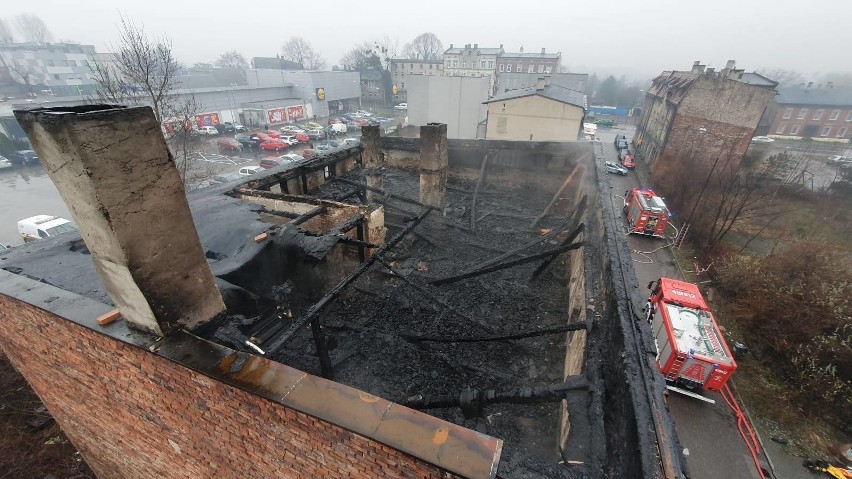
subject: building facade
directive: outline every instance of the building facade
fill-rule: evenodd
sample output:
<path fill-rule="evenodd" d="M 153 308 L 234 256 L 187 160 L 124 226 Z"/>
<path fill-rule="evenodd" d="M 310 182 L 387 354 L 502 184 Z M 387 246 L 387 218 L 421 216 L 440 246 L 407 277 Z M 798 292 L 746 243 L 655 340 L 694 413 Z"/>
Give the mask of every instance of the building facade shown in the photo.
<path fill-rule="evenodd" d="M 462 48 L 458 48 L 451 44 L 450 47 L 444 52 L 443 59 L 444 76 L 453 76 L 484 77 L 489 78 L 489 91 L 493 93 L 496 82 L 496 71 L 499 56 L 504 52 L 502 43 L 498 48 L 479 48 L 478 44 L 467 44 Z"/>
<path fill-rule="evenodd" d="M 11 82 L 32 96 L 39 93 L 43 93 L 59 96 L 82 96 L 95 94 L 96 84 L 92 70 L 97 65 L 111 62 L 111 54 L 97 54 L 94 46 L 68 43 L 45 44 L 29 43 L 0 43 L 0 80 Z"/>
<path fill-rule="evenodd" d="M 392 83 L 396 88 L 394 89 L 393 98 L 395 102 L 407 102 L 407 96 L 406 79 L 414 75 L 427 76 L 441 76 L 444 72 L 444 63 L 441 59 L 434 60 L 412 59 L 392 59 L 390 62 L 390 69 L 392 77 Z"/>
<path fill-rule="evenodd" d="M 447 137 L 454 139 L 475 139 L 480 137 L 486 117 L 486 109 L 483 103 L 489 96 L 489 80 L 485 77 L 458 77 L 414 75 L 406 81 L 408 92 L 408 121 L 410 125 L 421 126 L 431 123 L 445 123 L 447 127 Z"/>
<path fill-rule="evenodd" d="M 581 92 L 546 83 L 545 78 L 539 78 L 535 87 L 515 90 L 493 97 L 485 102 L 488 109 L 487 117 L 486 140 L 546 141 L 576 141 L 581 133 L 583 120 L 585 116 L 586 98 Z"/>
<path fill-rule="evenodd" d="M 832 84 L 815 88 L 809 83 L 810 87 L 788 88 L 779 90 L 769 129 L 767 134 L 774 137 L 785 138 L 810 138 L 815 140 L 848 142 L 852 136 L 852 88 L 834 88 Z"/>
<path fill-rule="evenodd" d="M 535 87 L 538 78 L 544 75 L 554 75 L 559 72 L 561 65 L 561 53 L 547 53 L 543 47 L 539 53 L 524 52 L 522 46 L 519 52 L 504 52 L 499 56 L 497 64 L 495 94 L 500 94 L 510 90 Z"/>
<path fill-rule="evenodd" d="M 726 67 L 719 72 L 695 62 L 691 71 L 666 71 L 655 78 L 646 94 L 646 103 L 636 129 L 634 141 L 637 150 L 653 171 L 684 156 L 699 156 L 710 161 L 723 151 L 738 163 L 748 147 L 761 117 L 775 96 L 777 83 L 759 75 L 736 69 L 734 61 L 729 61 Z"/>

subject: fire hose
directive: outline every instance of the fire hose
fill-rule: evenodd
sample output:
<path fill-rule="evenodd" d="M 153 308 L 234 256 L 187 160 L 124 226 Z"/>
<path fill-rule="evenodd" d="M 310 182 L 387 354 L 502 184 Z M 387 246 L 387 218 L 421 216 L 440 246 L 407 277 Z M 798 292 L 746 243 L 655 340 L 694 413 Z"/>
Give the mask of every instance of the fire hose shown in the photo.
<path fill-rule="evenodd" d="M 761 452 L 761 448 L 753 430 L 747 420 L 734 395 L 727 384 L 721 391 L 722 397 L 735 414 L 737 421 L 737 427 L 751 455 L 757 470 L 758 474 L 761 479 L 767 479 L 759 460 L 758 456 Z"/>

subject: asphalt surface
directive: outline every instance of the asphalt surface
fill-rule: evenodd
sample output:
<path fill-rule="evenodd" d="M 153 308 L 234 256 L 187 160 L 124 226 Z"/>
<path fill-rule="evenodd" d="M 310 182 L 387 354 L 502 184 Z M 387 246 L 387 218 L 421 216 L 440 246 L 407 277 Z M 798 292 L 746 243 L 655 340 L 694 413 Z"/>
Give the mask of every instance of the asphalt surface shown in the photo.
<path fill-rule="evenodd" d="M 737 428 L 735 416 L 719 394 L 705 391 L 705 397 L 715 400 L 715 405 L 675 393 L 669 394 L 668 403 L 685 454 L 692 479 L 742 478 L 747 479 L 760 478 L 746 445 Z M 633 264 L 640 288 L 662 276 L 677 278 L 682 277 L 666 240 L 629 235 L 627 241 L 632 253 Z M 771 457 L 760 457 L 766 469 L 771 470 L 769 463 L 774 467 L 776 479 L 810 479 L 818 477 L 802 467 L 802 459 L 788 455 L 781 445 L 771 442 L 767 434 L 762 434 L 761 438 Z M 620 211 L 625 191 L 633 187 L 653 187 L 649 179 L 651 175 L 641 160 L 636 160 L 637 167 L 626 176 L 610 174 L 612 187 L 611 198 Z M 604 157 L 601 161 L 618 161 L 613 142 L 616 134 L 623 134 L 631 141 L 634 133 L 632 126 L 598 130 Z M 695 265 L 682 265 L 689 270 Z M 615 225 L 624 231 L 624 224 Z M 644 304 L 635 304 L 638 311 Z"/>

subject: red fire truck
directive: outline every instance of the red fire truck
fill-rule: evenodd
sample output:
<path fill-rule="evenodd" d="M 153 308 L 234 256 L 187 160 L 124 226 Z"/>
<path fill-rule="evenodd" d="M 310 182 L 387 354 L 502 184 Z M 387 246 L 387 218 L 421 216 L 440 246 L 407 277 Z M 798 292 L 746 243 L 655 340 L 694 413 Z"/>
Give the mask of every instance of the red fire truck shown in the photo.
<path fill-rule="evenodd" d="M 703 389 L 720 391 L 734 372 L 737 366 L 697 286 L 693 284 L 664 277 L 650 283 L 651 294 L 645 308 L 646 318 L 651 324 L 658 350 L 657 363 L 667 382 L 693 392 L 699 392 Z"/>
<path fill-rule="evenodd" d="M 664 201 L 649 189 L 634 188 L 625 192 L 624 211 L 627 217 L 628 227 L 628 234 L 640 234 L 658 237 L 665 237 L 665 232 L 669 219 L 669 213 Z"/>

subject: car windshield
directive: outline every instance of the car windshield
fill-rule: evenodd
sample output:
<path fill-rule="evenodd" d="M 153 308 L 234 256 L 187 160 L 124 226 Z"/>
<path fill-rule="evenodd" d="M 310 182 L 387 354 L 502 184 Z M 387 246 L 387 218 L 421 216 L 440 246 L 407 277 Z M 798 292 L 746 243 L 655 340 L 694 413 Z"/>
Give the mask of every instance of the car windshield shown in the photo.
<path fill-rule="evenodd" d="M 53 236 L 65 232 L 77 230 L 76 224 L 69 222 L 46 229 L 47 235 Z"/>

